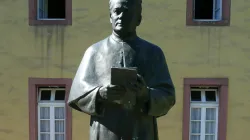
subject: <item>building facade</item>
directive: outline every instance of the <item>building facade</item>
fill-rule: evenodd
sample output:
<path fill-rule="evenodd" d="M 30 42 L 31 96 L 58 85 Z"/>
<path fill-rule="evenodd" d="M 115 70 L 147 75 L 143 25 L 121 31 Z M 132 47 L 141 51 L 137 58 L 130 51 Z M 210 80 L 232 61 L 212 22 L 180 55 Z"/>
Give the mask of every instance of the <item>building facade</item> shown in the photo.
<path fill-rule="evenodd" d="M 179 1 L 173 0 L 168 1 L 158 0 L 143 0 L 143 21 L 137 32 L 139 36 L 161 47 L 164 52 L 176 90 L 176 104 L 167 115 L 158 119 L 159 137 L 163 140 L 167 139 L 176 140 L 242 140 L 249 139 L 250 113 L 248 109 L 250 105 L 250 64 L 250 38 L 250 17 L 250 1 L 242 0 L 235 1 L 225 0 L 213 0 L 209 3 L 205 1 L 183 0 Z M 89 139 L 89 116 L 71 109 L 65 104 L 72 80 L 84 53 L 87 47 L 111 34 L 111 27 L 109 20 L 108 1 L 74 0 L 55 1 L 37 0 L 8 0 L 0 1 L 0 29 L 1 33 L 0 42 L 0 100 L 1 104 L 0 111 L 0 140 L 16 139 L 23 140 L 58 140 Z"/>

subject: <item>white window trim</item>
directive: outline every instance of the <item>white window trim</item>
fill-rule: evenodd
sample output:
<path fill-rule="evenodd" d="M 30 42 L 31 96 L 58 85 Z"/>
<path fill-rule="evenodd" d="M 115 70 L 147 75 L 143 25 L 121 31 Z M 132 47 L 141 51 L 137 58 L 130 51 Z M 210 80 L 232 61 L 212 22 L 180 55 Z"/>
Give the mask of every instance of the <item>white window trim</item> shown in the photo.
<path fill-rule="evenodd" d="M 193 18 L 194 21 L 211 22 L 216 21 L 221 21 L 222 19 L 222 0 L 213 0 L 213 19 L 197 19 Z M 219 10 L 219 17 L 220 18 L 216 19 L 215 11 L 218 10 Z M 215 9 L 216 5 L 216 1 L 219 1 L 219 8 L 217 9 Z M 194 4 L 193 8 L 194 13 L 195 11 L 195 0 L 194 1 L 194 2 L 193 6 Z"/>
<path fill-rule="evenodd" d="M 219 101 L 218 90 L 214 89 L 191 89 L 191 91 L 201 91 L 201 93 L 202 101 L 191 101 L 191 96 L 190 99 L 190 115 L 189 126 L 191 127 L 191 109 L 194 108 L 200 108 L 201 110 L 201 133 L 197 134 L 192 134 L 190 128 L 189 135 L 189 139 L 191 140 L 191 135 L 200 135 L 200 140 L 205 140 L 205 136 L 210 134 L 205 134 L 205 130 L 206 116 L 206 109 L 209 108 L 215 108 L 216 110 L 216 117 L 215 124 L 216 122 L 215 135 L 215 140 L 218 140 L 218 123 L 219 105 Z M 216 91 L 216 102 L 206 102 L 205 99 L 205 91 Z M 211 135 L 213 135 L 212 133 Z"/>
<path fill-rule="evenodd" d="M 41 133 L 50 134 L 50 140 L 54 140 L 55 138 L 55 134 L 59 134 L 61 133 L 55 132 L 55 120 L 64 120 L 64 132 L 60 134 L 65 134 L 64 135 L 64 139 L 66 139 L 66 121 L 67 117 L 66 112 L 66 106 L 64 101 L 54 101 L 55 97 L 55 94 L 56 90 L 65 90 L 65 88 L 41 88 L 39 89 L 38 104 L 37 108 L 38 112 L 38 140 L 41 140 L 40 133 L 41 135 L 40 128 L 40 108 L 43 107 L 49 107 L 50 109 L 50 132 L 43 132 Z M 51 100 L 49 101 L 39 101 L 41 96 L 41 91 L 44 90 L 51 90 Z M 64 109 L 64 119 L 55 119 L 54 116 L 55 118 L 54 109 L 57 107 L 63 107 Z"/>

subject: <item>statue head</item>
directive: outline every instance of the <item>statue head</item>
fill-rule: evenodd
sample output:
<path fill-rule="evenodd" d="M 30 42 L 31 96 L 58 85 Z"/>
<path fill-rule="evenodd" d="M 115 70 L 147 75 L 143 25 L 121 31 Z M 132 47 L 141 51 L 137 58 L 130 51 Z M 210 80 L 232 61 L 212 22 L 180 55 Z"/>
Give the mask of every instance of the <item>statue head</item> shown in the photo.
<path fill-rule="evenodd" d="M 112 25 L 113 31 L 120 36 L 126 36 L 136 31 L 136 27 L 140 25 L 142 17 L 141 15 L 142 9 L 142 0 L 110 0 L 109 2 L 110 18 L 110 22 Z"/>

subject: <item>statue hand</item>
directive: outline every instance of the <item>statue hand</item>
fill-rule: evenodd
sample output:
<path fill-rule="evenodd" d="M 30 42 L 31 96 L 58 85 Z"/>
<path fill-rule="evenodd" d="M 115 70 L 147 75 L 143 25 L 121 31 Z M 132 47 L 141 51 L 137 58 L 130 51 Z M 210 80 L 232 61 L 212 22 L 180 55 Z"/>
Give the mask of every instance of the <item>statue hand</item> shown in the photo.
<path fill-rule="evenodd" d="M 134 107 L 137 103 L 139 104 L 143 104 L 147 101 L 149 100 L 149 91 L 144 80 L 142 76 L 138 75 L 137 76 L 137 81 L 131 83 L 127 83 L 127 85 L 125 87 L 127 92 L 126 93 L 122 99 L 121 102 L 125 108 L 130 110 L 134 108 Z"/>
<path fill-rule="evenodd" d="M 119 101 L 123 98 L 126 93 L 126 89 L 124 87 L 116 85 L 106 85 L 108 86 L 104 86 L 99 89 L 99 94 L 101 98 L 110 102 L 115 102 Z"/>
<path fill-rule="evenodd" d="M 138 101 L 141 101 L 139 102 L 143 101 L 143 102 L 148 100 L 149 96 L 149 91 L 147 87 L 146 82 L 145 82 L 143 77 L 141 75 L 137 74 L 137 81 L 135 83 L 131 83 L 133 88 L 133 90 L 136 94 Z"/>

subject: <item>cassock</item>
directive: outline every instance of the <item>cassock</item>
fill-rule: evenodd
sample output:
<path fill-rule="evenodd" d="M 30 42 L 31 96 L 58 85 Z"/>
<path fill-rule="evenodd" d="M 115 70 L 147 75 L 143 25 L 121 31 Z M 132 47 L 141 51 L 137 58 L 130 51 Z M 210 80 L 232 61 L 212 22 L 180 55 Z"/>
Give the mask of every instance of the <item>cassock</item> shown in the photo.
<path fill-rule="evenodd" d="M 121 40 L 113 34 L 108 37 L 94 44 L 87 49 L 79 66 L 72 84 L 68 101 L 69 106 L 77 110 L 85 113 L 91 115 L 90 126 L 90 140 L 158 140 L 157 123 L 156 118 L 167 114 L 167 113 L 175 103 L 175 89 L 173 84 L 171 78 L 163 51 L 157 46 L 137 36 L 131 37 L 125 40 Z M 137 71 L 144 79 L 149 90 L 149 101 L 144 104 L 138 104 L 133 111 L 129 111 L 118 104 L 112 103 L 103 103 L 99 101 L 98 91 L 102 86 L 110 84 L 111 67 L 125 67 L 137 67 Z"/>

